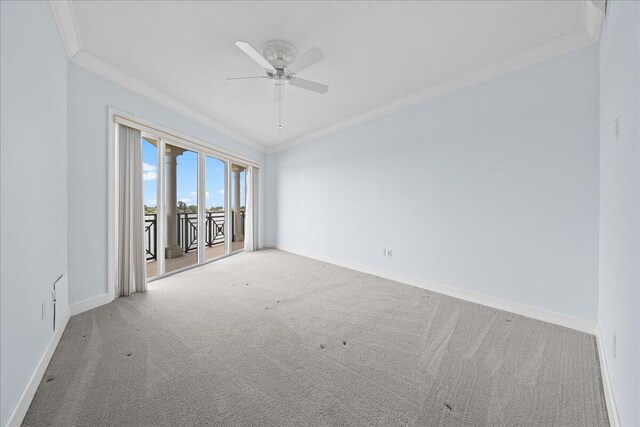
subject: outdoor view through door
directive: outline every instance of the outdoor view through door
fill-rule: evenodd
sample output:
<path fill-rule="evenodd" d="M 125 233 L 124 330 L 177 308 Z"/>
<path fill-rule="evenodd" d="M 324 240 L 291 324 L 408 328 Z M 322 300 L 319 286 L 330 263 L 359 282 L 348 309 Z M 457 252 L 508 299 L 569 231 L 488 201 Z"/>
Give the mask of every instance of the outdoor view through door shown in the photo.
<path fill-rule="evenodd" d="M 169 272 L 198 263 L 198 157 L 197 153 L 166 143 L 165 148 L 165 196 L 164 200 L 166 221 L 165 234 L 165 272 Z"/>
<path fill-rule="evenodd" d="M 225 201 L 225 162 L 206 155 L 206 170 L 205 174 L 206 180 L 206 189 L 205 198 L 206 202 L 205 225 L 206 239 L 205 259 L 210 260 L 225 254 Z"/>
<path fill-rule="evenodd" d="M 232 251 L 240 250 L 244 248 L 245 221 L 246 211 L 245 189 L 246 177 L 246 167 L 235 164 L 232 164 L 232 172 L 231 193 L 233 233 L 232 246 Z"/>
<path fill-rule="evenodd" d="M 146 274 L 147 278 L 158 275 L 156 258 L 158 249 L 157 238 L 157 230 L 158 226 L 157 213 L 157 178 L 158 144 L 156 140 L 144 136 L 141 141 L 142 145 L 142 159 L 143 163 L 142 167 L 143 185 L 144 225 L 145 253 L 147 263 L 146 266 Z"/>
<path fill-rule="evenodd" d="M 214 259 L 244 249 L 246 198 L 246 176 L 247 166 L 214 157 L 189 145 L 166 140 L 143 131 L 141 143 L 142 147 L 142 165 L 144 209 L 144 236 L 147 279 L 156 277 Z"/>

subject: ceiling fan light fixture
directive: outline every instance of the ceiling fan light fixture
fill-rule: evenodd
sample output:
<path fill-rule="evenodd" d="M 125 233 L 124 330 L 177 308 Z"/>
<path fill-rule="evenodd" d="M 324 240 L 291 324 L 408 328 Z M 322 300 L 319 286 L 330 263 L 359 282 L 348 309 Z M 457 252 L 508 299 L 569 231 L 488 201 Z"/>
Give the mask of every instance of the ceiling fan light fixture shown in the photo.
<path fill-rule="evenodd" d="M 276 69 L 280 68 L 284 68 L 295 61 L 297 57 L 297 52 L 294 46 L 287 42 L 280 40 L 273 40 L 264 44 L 261 51 L 263 57 L 273 65 Z"/>
<path fill-rule="evenodd" d="M 289 43 L 281 40 L 273 40 L 265 43 L 260 53 L 248 43 L 243 41 L 237 41 L 235 45 L 264 69 L 266 76 L 228 78 L 227 81 L 261 78 L 267 78 L 275 81 L 275 87 L 277 92 L 278 108 L 278 128 L 282 130 L 282 86 L 286 81 L 293 86 L 321 94 L 328 92 L 329 86 L 319 83 L 295 77 L 298 73 L 322 60 L 324 56 L 320 50 L 314 47 L 298 58 L 296 48 Z"/>

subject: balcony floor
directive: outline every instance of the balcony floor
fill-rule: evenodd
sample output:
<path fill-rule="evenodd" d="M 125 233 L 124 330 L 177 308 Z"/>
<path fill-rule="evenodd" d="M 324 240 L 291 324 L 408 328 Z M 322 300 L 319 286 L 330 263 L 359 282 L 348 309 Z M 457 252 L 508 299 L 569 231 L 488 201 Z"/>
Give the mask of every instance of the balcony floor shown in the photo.
<path fill-rule="evenodd" d="M 197 263 L 197 251 L 195 250 L 188 253 L 184 253 L 182 257 L 169 259 L 165 259 L 165 272 L 169 272 L 177 270 Z M 224 255 L 224 244 L 219 244 L 212 247 L 205 247 L 205 259 L 208 260 Z M 147 278 L 151 278 L 157 275 L 156 271 L 157 267 L 157 261 L 151 260 L 146 262 L 146 270 Z M 232 251 L 235 251 L 244 248 L 244 241 L 239 241 L 235 242 L 232 242 Z"/>

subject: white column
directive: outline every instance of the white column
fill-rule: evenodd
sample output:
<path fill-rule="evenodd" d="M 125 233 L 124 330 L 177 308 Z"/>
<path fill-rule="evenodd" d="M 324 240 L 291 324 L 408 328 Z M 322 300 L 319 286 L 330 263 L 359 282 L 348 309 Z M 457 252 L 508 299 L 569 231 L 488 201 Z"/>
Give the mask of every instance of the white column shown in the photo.
<path fill-rule="evenodd" d="M 240 175 L 243 169 L 243 168 L 234 165 L 233 173 L 234 171 L 234 241 L 241 241 L 245 238 L 242 233 L 241 220 L 242 222 L 241 213 L 240 186 Z"/>
<path fill-rule="evenodd" d="M 165 212 L 166 216 L 166 222 L 165 235 L 166 239 L 165 252 L 165 258 L 175 258 L 183 256 L 182 248 L 178 245 L 177 238 L 177 176 L 176 172 L 177 160 L 177 156 L 181 155 L 184 151 L 176 147 L 167 144 L 165 150 L 166 156 L 165 160 L 166 190 L 166 199 L 165 197 L 166 208 Z"/>

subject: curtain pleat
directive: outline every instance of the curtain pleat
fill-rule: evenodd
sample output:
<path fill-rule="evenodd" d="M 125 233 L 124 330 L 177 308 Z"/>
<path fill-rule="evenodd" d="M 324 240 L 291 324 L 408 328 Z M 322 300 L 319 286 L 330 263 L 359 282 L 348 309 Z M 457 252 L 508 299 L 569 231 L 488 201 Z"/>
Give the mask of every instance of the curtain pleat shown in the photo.
<path fill-rule="evenodd" d="M 248 165 L 246 172 L 245 194 L 246 200 L 245 218 L 244 251 L 254 251 L 255 247 L 254 226 L 255 210 L 255 188 L 254 173 L 255 175 L 254 167 Z"/>
<path fill-rule="evenodd" d="M 118 133 L 118 233 L 118 254 L 117 293 L 118 297 L 127 296 L 136 292 L 146 292 L 144 232 L 144 221 L 141 131 L 119 124 Z"/>

